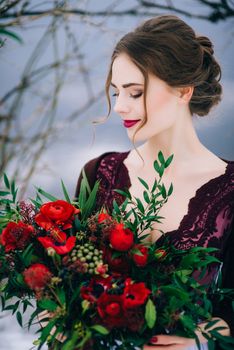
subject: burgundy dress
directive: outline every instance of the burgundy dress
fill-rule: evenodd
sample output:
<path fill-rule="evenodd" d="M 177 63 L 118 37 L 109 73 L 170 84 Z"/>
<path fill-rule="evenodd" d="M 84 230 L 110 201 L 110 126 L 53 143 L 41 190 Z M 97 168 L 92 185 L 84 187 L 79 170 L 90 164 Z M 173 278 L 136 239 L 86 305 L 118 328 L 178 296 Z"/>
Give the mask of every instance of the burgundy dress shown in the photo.
<path fill-rule="evenodd" d="M 217 256 L 223 263 L 222 269 L 223 287 L 228 288 L 234 288 L 234 161 L 228 161 L 224 160 L 227 164 L 225 173 L 209 181 L 201 186 L 196 192 L 195 196 L 190 199 L 187 213 L 183 218 L 178 229 L 166 233 L 157 240 L 157 244 L 163 244 L 165 238 L 172 244 L 179 249 L 188 249 L 195 246 L 214 247 L 219 249 Z M 97 199 L 96 209 L 104 205 L 111 210 L 113 208 L 112 203 L 114 198 L 119 205 L 123 202 L 125 198 L 112 190 L 117 189 L 128 189 L 131 185 L 128 170 L 123 162 L 128 155 L 130 151 L 125 152 L 107 152 L 85 164 L 84 169 L 90 184 L 92 186 L 96 180 L 100 180 L 100 184 Z M 221 304 L 214 303 L 214 316 L 220 317 L 226 321 L 231 328 L 232 336 L 234 336 L 234 315 L 230 300 L 224 300 Z M 75 197 L 78 198 L 82 175 L 80 174 L 77 185 Z M 211 269 L 206 276 L 211 282 L 214 276 L 214 270 Z"/>

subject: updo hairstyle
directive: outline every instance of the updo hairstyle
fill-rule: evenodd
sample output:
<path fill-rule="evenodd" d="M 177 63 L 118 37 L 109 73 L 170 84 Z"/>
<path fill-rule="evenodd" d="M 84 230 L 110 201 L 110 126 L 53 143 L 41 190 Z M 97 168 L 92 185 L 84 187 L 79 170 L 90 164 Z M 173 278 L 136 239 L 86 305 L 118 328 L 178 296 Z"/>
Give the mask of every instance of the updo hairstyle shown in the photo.
<path fill-rule="evenodd" d="M 208 114 L 211 108 L 218 103 L 221 99 L 222 88 L 219 82 L 221 77 L 221 70 L 220 66 L 214 57 L 213 45 L 207 36 L 197 36 L 192 28 L 182 20 L 176 16 L 170 15 L 163 15 L 151 19 L 138 26 L 134 31 L 128 33 L 122 37 L 115 47 L 111 59 L 111 63 L 106 82 L 106 92 L 110 114 L 111 106 L 109 92 L 112 75 L 112 66 L 116 57 L 123 53 L 128 55 L 131 60 L 140 70 L 144 76 L 145 84 L 144 103 L 147 117 L 146 102 L 146 94 L 148 82 L 148 73 L 153 74 L 165 82 L 172 87 L 179 87 L 194 86 L 194 91 L 192 97 L 189 103 L 189 108 L 192 115 L 204 116 Z"/>

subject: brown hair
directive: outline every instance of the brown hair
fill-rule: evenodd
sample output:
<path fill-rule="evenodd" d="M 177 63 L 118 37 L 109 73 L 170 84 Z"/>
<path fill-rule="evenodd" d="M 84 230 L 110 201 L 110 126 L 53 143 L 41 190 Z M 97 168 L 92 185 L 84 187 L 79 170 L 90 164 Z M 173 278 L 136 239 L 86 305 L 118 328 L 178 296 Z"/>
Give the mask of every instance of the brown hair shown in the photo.
<path fill-rule="evenodd" d="M 221 99 L 222 88 L 219 82 L 221 77 L 221 71 L 220 66 L 213 55 L 213 46 L 209 38 L 202 36 L 197 36 L 192 28 L 182 20 L 176 16 L 170 15 L 163 15 L 151 19 L 144 22 L 133 31 L 128 33 L 122 37 L 115 47 L 111 58 L 111 62 L 106 82 L 106 92 L 109 109 L 108 116 L 112 108 L 109 94 L 109 90 L 112 77 L 112 66 L 116 57 L 122 53 L 127 54 L 135 65 L 138 67 L 144 76 L 145 82 L 144 105 L 146 113 L 144 122 L 136 131 L 136 132 L 147 122 L 146 95 L 148 80 L 148 74 L 152 73 L 172 87 L 177 87 L 194 86 L 194 91 L 189 103 L 190 113 L 202 116 L 207 115 L 213 105 L 217 104 Z"/>

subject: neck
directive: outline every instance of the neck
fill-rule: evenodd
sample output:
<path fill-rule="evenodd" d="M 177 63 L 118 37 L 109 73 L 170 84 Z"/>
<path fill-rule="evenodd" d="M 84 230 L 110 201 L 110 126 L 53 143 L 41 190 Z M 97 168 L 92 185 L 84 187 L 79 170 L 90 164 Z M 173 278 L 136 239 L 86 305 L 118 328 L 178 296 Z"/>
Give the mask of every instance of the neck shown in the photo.
<path fill-rule="evenodd" d="M 190 115 L 181 116 L 175 124 L 171 127 L 161 133 L 150 139 L 138 148 L 145 162 L 145 167 L 147 167 L 146 164 L 152 164 L 157 157 L 159 151 L 163 151 L 162 152 L 166 160 L 170 155 L 174 154 L 173 161 L 168 169 L 165 170 L 165 173 L 169 174 L 177 172 L 185 166 L 186 167 L 191 164 L 191 161 L 194 161 L 203 155 L 206 148 L 202 144 L 199 139 L 197 135 Z"/>

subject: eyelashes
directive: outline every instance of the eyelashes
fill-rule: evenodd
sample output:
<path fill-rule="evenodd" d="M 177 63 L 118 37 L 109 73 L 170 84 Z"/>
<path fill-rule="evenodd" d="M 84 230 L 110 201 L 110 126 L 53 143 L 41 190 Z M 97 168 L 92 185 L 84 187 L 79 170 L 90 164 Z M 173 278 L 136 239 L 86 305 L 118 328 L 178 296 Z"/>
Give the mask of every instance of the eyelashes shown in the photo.
<path fill-rule="evenodd" d="M 143 92 L 141 92 L 139 93 L 134 95 L 130 94 L 130 97 L 136 99 L 142 96 Z M 118 97 L 119 94 L 115 93 L 111 95 L 114 97 Z"/>

